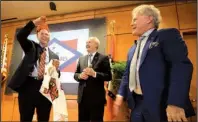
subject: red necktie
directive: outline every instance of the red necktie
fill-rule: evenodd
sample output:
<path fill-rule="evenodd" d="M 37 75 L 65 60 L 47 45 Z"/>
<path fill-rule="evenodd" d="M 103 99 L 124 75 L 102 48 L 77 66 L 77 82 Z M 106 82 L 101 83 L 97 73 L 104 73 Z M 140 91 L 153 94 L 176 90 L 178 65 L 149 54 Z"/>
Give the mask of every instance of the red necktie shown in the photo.
<path fill-rule="evenodd" d="M 42 80 L 44 75 L 45 69 L 45 65 L 46 53 L 46 49 L 44 48 L 42 53 L 40 57 L 39 65 L 38 72 L 38 77 L 39 81 L 41 78 Z"/>

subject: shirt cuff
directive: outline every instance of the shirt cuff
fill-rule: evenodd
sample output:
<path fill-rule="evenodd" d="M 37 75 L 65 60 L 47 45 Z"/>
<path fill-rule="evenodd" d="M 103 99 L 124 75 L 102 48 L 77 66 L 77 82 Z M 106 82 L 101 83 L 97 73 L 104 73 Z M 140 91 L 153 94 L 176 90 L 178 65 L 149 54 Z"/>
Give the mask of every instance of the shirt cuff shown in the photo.
<path fill-rule="evenodd" d="M 117 94 L 116 97 L 122 98 L 124 97 L 119 94 Z"/>
<path fill-rule="evenodd" d="M 117 96 L 116 94 L 116 100 L 115 104 L 119 106 L 122 104 L 123 100 L 123 96 L 122 96 L 118 94 Z"/>

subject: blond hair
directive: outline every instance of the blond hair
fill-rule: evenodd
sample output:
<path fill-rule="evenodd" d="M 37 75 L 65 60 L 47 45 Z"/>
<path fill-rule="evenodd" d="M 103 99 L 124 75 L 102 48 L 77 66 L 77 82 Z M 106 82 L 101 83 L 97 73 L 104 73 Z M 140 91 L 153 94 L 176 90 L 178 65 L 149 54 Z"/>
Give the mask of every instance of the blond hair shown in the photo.
<path fill-rule="evenodd" d="M 152 16 L 153 18 L 153 23 L 154 27 L 158 29 L 160 23 L 162 19 L 159 9 L 158 9 L 153 5 L 141 5 L 133 9 L 132 14 L 133 16 L 138 14 L 141 15 Z"/>

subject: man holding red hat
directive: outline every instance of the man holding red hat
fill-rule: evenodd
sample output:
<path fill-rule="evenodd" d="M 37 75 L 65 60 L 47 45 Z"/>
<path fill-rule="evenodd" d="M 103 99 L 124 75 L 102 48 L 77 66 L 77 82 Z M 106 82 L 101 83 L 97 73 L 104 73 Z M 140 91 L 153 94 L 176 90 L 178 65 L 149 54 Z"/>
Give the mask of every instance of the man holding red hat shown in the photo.
<path fill-rule="evenodd" d="M 21 63 L 9 82 L 8 87 L 18 92 L 19 111 L 20 113 L 20 121 L 32 121 L 33 115 L 36 107 L 37 117 L 38 121 L 49 121 L 49 117 L 51 108 L 51 102 L 40 93 L 39 91 L 42 83 L 45 70 L 45 65 L 49 63 L 51 59 L 55 61 L 54 62 L 60 77 L 60 71 L 58 71 L 59 63 L 59 57 L 48 48 L 48 43 L 50 39 L 50 35 L 48 26 L 46 23 L 46 18 L 45 16 L 41 16 L 41 17 L 29 22 L 26 26 L 21 29 L 17 35 L 17 39 L 21 46 L 25 54 L 25 55 Z M 38 44 L 31 40 L 27 39 L 27 38 L 31 32 L 36 26 L 36 30 L 38 41 L 39 39 L 39 44 Z"/>

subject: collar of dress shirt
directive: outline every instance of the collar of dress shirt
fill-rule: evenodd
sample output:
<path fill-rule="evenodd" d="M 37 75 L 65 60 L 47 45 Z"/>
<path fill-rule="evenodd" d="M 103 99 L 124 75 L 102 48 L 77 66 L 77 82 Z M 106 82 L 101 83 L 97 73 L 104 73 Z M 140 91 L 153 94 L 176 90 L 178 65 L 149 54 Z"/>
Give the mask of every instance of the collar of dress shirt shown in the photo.
<path fill-rule="evenodd" d="M 90 53 L 87 55 L 92 54 L 92 58 L 93 57 L 95 56 L 96 52 L 92 53 Z"/>
<path fill-rule="evenodd" d="M 156 28 L 152 28 L 150 29 L 143 34 L 142 36 L 148 37 L 155 29 Z"/>

